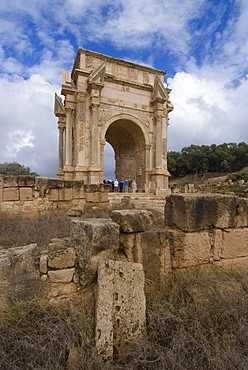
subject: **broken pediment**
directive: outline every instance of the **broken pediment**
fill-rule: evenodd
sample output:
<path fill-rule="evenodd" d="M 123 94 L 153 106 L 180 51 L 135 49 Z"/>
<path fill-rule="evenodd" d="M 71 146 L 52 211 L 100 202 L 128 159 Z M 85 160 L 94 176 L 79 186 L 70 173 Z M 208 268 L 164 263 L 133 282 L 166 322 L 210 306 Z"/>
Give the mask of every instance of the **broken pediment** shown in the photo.
<path fill-rule="evenodd" d="M 161 80 L 159 76 L 156 76 L 155 78 L 153 91 L 152 98 L 152 102 L 158 101 L 158 100 L 163 103 L 168 99 L 168 94 L 163 82 Z"/>
<path fill-rule="evenodd" d="M 61 114 L 65 114 L 65 110 L 64 105 L 62 101 L 62 98 L 56 93 L 55 92 L 54 108 L 54 113 L 57 117 L 57 115 L 63 113 Z"/>
<path fill-rule="evenodd" d="M 62 69 L 62 85 L 66 86 L 70 86 L 71 87 L 72 80 L 71 79 L 71 73 L 67 71 L 64 69 Z"/>
<path fill-rule="evenodd" d="M 106 66 L 106 61 L 104 61 L 101 65 L 91 72 L 91 73 L 88 79 L 88 83 L 95 82 L 99 83 L 103 83 L 104 81 Z"/>

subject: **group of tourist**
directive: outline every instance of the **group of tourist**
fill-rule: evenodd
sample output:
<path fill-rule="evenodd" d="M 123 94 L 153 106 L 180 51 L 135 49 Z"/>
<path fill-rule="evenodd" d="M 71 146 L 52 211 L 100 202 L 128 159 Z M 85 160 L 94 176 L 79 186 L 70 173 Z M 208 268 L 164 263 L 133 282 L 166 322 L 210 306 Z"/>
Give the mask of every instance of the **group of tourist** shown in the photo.
<path fill-rule="evenodd" d="M 124 192 L 126 193 L 131 192 L 136 193 L 137 191 L 137 185 L 135 180 L 127 180 L 127 179 L 123 182 L 124 181 L 119 181 L 116 179 L 115 181 L 107 180 L 102 181 L 107 184 L 111 184 L 112 186 L 112 191 L 115 192 L 119 192 L 123 193 Z"/>

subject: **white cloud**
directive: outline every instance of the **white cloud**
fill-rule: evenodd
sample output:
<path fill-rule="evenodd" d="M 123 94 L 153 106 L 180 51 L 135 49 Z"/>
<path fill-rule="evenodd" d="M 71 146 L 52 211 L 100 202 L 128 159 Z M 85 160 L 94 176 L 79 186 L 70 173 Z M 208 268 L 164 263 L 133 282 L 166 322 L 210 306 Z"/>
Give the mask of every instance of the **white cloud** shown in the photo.
<path fill-rule="evenodd" d="M 172 90 L 170 97 L 175 107 L 171 115 L 171 125 L 169 128 L 169 150 L 175 150 L 180 151 L 182 147 L 194 144 L 204 144 L 209 145 L 213 143 L 219 144 L 225 142 L 235 142 L 248 141 L 248 133 L 247 129 L 248 119 L 248 108 L 246 98 L 248 95 L 248 81 L 244 80 L 237 88 L 233 87 L 226 87 L 221 79 L 217 80 L 209 78 L 209 80 L 188 73 L 178 72 L 173 79 L 168 79 L 169 86 Z"/>
<path fill-rule="evenodd" d="M 53 178 L 57 169 L 57 121 L 53 114 L 53 100 L 55 91 L 59 92 L 60 89 L 58 85 L 53 85 L 45 81 L 43 77 L 39 75 L 32 75 L 27 81 L 17 76 L 10 78 L 6 76 L 0 79 L 1 122 L 2 135 L 0 137 L 0 163 L 7 162 L 17 161 L 42 175 L 48 175 Z"/>
<path fill-rule="evenodd" d="M 247 107 L 248 85 L 247 79 L 248 45 L 248 0 L 221 1 L 195 0 L 174 1 L 164 0 L 94 0 L 52 0 L 12 0 L 0 2 L 0 72 L 0 119 L 1 125 L 0 148 L 0 162 L 16 160 L 41 174 L 54 176 L 57 165 L 57 138 L 56 119 L 53 115 L 53 102 L 54 92 L 60 91 L 61 68 L 71 70 L 78 45 L 84 47 L 87 41 L 112 46 L 122 51 L 123 58 L 152 66 L 156 63 L 156 58 L 164 58 L 164 69 L 167 69 L 168 57 L 175 62 L 170 68 L 177 73 L 167 81 L 172 89 L 171 98 L 175 108 L 171 115 L 171 125 L 169 129 L 169 149 L 178 150 L 193 143 L 202 144 L 220 143 L 226 141 L 248 141 L 247 124 L 248 111 Z M 205 12 L 213 13 L 213 19 L 205 18 Z M 228 22 L 225 23 L 225 13 L 229 9 Z M 107 151 L 106 158 L 110 159 L 110 152 Z"/>

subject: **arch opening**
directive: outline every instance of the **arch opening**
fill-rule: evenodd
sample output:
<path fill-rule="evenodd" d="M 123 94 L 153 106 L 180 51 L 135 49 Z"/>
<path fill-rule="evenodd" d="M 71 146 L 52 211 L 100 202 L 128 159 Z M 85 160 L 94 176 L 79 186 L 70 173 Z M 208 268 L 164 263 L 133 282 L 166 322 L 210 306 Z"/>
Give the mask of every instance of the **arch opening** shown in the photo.
<path fill-rule="evenodd" d="M 146 178 L 145 148 L 145 140 L 144 135 L 141 129 L 137 124 L 130 120 L 124 119 L 119 119 L 110 124 L 106 132 L 105 137 L 106 141 L 113 147 L 115 154 L 115 174 L 118 181 L 135 180 L 139 191 L 145 188 Z"/>
<path fill-rule="evenodd" d="M 104 146 L 104 179 L 107 180 L 114 180 L 115 178 L 115 153 L 113 148 L 110 143 L 106 142 L 106 143 Z"/>

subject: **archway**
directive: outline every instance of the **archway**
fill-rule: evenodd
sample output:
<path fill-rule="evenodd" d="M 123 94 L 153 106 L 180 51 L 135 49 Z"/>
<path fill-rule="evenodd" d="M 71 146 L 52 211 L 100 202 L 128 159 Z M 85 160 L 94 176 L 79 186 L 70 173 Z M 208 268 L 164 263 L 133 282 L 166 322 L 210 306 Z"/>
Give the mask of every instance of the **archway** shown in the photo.
<path fill-rule="evenodd" d="M 103 176 L 105 180 L 114 180 L 115 178 L 115 155 L 113 147 L 109 144 L 111 143 L 106 142 L 106 143 L 104 146 L 104 176 Z"/>
<path fill-rule="evenodd" d="M 137 124 L 130 120 L 125 118 L 118 119 L 110 124 L 106 132 L 105 137 L 106 141 L 113 147 L 115 153 L 116 169 L 116 178 L 120 181 L 125 181 L 125 179 L 131 180 L 135 179 L 139 190 L 144 189 L 146 181 L 145 172 L 146 165 L 145 160 L 145 138 L 142 129 Z"/>

